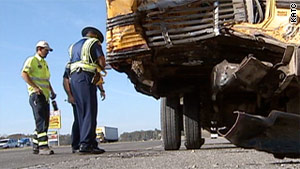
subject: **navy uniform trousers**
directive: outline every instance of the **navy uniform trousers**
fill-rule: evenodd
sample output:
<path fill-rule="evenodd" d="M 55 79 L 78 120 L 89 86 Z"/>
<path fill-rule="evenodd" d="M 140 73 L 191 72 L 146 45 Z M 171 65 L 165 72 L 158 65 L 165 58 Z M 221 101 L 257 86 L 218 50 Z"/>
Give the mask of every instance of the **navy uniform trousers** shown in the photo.
<path fill-rule="evenodd" d="M 83 71 L 79 71 L 81 72 L 75 72 L 71 74 L 71 87 L 72 93 L 74 97 L 76 105 L 76 112 L 78 120 L 80 140 L 79 144 L 84 146 L 88 146 L 97 147 L 96 136 L 97 114 L 97 89 L 95 85 L 91 83 L 94 75 L 95 74 Z"/>
<path fill-rule="evenodd" d="M 73 149 L 75 150 L 79 149 L 80 143 L 80 132 L 79 128 L 78 119 L 76 108 L 76 105 L 75 104 L 71 104 L 73 109 L 74 121 L 72 127 L 72 131 L 71 140 L 72 140 L 71 144 Z"/>
<path fill-rule="evenodd" d="M 39 147 L 48 147 L 48 138 L 47 134 L 49 123 L 50 107 L 48 102 L 46 100 L 45 96 L 42 94 L 39 95 L 35 93 L 32 93 L 29 98 L 29 102 L 32 108 L 35 121 L 35 126 L 36 128 L 34 133 L 33 142 L 33 148 L 35 149 L 39 149 Z"/>

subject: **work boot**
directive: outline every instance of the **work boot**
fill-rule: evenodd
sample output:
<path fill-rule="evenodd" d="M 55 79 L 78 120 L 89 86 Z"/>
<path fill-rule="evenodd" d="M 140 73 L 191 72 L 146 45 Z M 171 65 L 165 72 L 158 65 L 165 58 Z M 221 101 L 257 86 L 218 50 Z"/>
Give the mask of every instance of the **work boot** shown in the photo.
<path fill-rule="evenodd" d="M 33 149 L 33 154 L 39 154 L 39 148 L 35 147 Z"/>
<path fill-rule="evenodd" d="M 93 147 L 88 145 L 81 145 L 79 149 L 80 154 L 101 154 L 105 152 L 106 151 L 97 147 Z"/>
<path fill-rule="evenodd" d="M 93 152 L 91 153 L 96 154 L 101 154 L 105 152 L 105 150 L 98 147 L 94 147 L 93 150 Z"/>
<path fill-rule="evenodd" d="M 39 151 L 39 155 L 50 155 L 54 154 L 54 151 L 47 147 L 45 148 L 40 148 Z"/>
<path fill-rule="evenodd" d="M 72 153 L 76 153 L 79 152 L 79 148 L 76 148 L 72 147 Z"/>

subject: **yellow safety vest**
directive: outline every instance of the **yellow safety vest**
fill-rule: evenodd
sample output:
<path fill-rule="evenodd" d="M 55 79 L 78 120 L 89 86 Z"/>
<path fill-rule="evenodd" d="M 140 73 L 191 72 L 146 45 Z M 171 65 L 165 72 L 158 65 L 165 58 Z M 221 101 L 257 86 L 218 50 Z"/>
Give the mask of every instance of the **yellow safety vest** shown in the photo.
<path fill-rule="evenodd" d="M 22 71 L 28 73 L 29 76 L 32 80 L 43 92 L 44 96 L 45 96 L 47 101 L 49 101 L 50 93 L 50 83 L 49 78 L 50 80 L 50 74 L 47 62 L 37 54 L 35 54 L 35 56 L 30 57 L 26 60 L 23 68 Z M 27 84 L 28 88 L 28 92 L 30 96 L 34 91 L 33 87 Z"/>
<path fill-rule="evenodd" d="M 92 60 L 91 53 L 92 52 L 90 52 L 93 45 L 99 41 L 97 38 L 87 38 L 87 39 L 84 43 L 81 49 L 81 60 L 73 63 L 71 63 L 70 68 L 70 73 L 72 73 L 80 68 L 84 71 L 95 73 L 96 71 L 100 69 L 100 67 L 97 63 L 96 65 L 96 61 Z M 74 44 L 70 46 L 69 50 L 69 54 L 72 59 L 72 54 L 73 46 Z"/>

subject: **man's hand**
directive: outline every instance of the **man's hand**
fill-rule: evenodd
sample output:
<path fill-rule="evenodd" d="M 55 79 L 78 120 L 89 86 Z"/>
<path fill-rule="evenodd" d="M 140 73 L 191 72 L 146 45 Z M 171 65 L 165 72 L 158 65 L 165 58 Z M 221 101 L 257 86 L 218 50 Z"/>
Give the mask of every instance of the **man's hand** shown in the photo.
<path fill-rule="evenodd" d="M 73 96 L 68 96 L 68 102 L 72 104 L 75 104 L 75 100 Z"/>
<path fill-rule="evenodd" d="M 39 95 L 43 94 L 43 91 L 38 87 L 33 87 L 35 93 L 37 93 Z"/>
<path fill-rule="evenodd" d="M 100 95 L 102 99 L 102 101 L 105 100 L 106 94 L 105 96 L 105 92 L 106 91 L 102 90 L 100 91 Z"/>
<path fill-rule="evenodd" d="M 52 90 L 51 95 L 50 97 L 52 101 L 53 100 L 56 98 L 56 95 Z"/>

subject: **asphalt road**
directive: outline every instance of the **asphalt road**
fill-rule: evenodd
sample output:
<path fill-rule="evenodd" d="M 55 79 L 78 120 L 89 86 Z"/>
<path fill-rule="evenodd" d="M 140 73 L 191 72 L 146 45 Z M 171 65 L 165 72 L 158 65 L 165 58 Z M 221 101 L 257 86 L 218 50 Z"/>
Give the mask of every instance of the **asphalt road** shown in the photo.
<path fill-rule="evenodd" d="M 151 168 L 164 169 L 174 169 L 203 168 L 207 169 L 218 168 L 222 169 L 227 168 L 256 168 L 263 169 L 286 168 L 300 168 L 300 159 L 289 159 L 287 158 L 282 160 L 274 158 L 273 155 L 266 153 L 253 150 L 238 148 L 231 144 L 223 138 L 214 139 L 206 138 L 206 142 L 200 150 L 186 150 L 183 143 L 179 151 L 164 151 L 162 145 L 162 141 L 130 142 L 123 142 L 108 144 L 101 144 L 101 147 L 105 149 L 106 153 L 98 155 L 86 155 L 72 154 L 70 147 L 66 146 L 57 147 L 53 147 L 55 154 L 50 156 L 33 155 L 30 148 L 20 148 L 0 150 L 0 168 L 73 168 L 88 168 L 92 169 L 97 168 L 109 168 L 120 169 L 124 168 L 137 169 L 147 169 Z"/>

